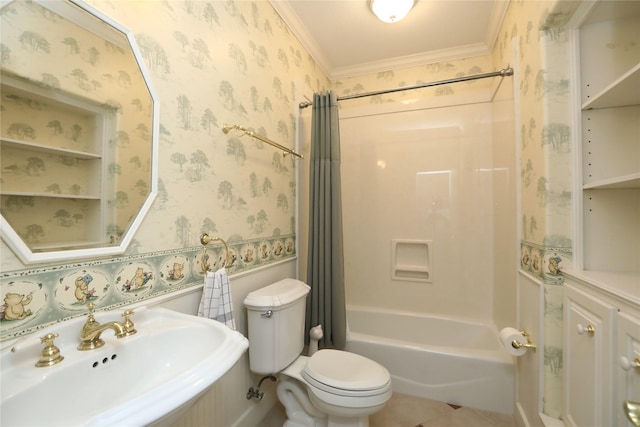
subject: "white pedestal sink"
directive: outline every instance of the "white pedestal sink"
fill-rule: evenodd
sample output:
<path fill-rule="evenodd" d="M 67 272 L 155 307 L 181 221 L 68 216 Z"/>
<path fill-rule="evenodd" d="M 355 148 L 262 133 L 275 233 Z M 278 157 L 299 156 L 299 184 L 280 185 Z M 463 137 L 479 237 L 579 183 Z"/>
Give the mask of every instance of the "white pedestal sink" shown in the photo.
<path fill-rule="evenodd" d="M 153 308 L 132 316 L 137 334 L 116 340 L 112 330 L 108 330 L 101 335 L 106 344 L 97 350 L 77 351 L 80 331 L 87 317 L 82 317 L 48 327 L 17 343 L 14 351 L 7 349 L 0 354 L 1 387 L 0 423 L 3 427 L 24 426 L 139 426 L 151 424 L 173 417 L 179 411 L 185 410 L 205 391 L 230 369 L 248 348 L 248 340 L 241 334 L 215 321 L 179 313 L 162 308 Z M 50 332 L 60 334 L 55 343 L 64 359 L 60 363 L 47 367 L 35 367 L 43 347 L 38 339 Z M 97 321 L 121 320 L 117 312 L 102 312 L 95 315 Z"/>

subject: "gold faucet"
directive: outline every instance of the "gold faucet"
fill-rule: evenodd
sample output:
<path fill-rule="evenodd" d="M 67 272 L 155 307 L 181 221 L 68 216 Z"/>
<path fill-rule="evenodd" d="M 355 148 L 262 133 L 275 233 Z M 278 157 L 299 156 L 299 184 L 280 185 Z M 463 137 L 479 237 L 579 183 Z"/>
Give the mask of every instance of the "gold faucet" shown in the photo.
<path fill-rule="evenodd" d="M 90 303 L 88 307 L 89 309 L 88 317 L 87 321 L 83 327 L 80 336 L 81 341 L 77 349 L 82 351 L 96 349 L 102 347 L 105 343 L 100 337 L 103 332 L 108 329 L 112 329 L 114 331 L 116 338 L 122 338 L 136 332 L 131 332 L 130 328 L 133 328 L 133 322 L 130 326 L 124 323 L 114 321 L 102 324 L 96 321 L 94 317 L 94 304 Z"/>

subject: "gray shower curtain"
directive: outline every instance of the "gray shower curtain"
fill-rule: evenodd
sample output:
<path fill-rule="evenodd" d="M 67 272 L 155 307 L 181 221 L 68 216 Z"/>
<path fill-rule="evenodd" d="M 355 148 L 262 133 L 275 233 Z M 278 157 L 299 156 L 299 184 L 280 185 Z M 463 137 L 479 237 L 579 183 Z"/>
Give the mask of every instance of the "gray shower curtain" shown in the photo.
<path fill-rule="evenodd" d="M 342 223 L 340 164 L 340 145 L 337 98 L 333 92 L 315 94 L 313 99 L 310 166 L 309 239 L 308 249 L 307 282 L 311 287 L 310 295 L 307 300 L 306 321 L 306 331 L 319 324 L 323 325 L 324 336 L 320 343 L 321 347 L 344 348 L 346 340 L 346 320 Z"/>

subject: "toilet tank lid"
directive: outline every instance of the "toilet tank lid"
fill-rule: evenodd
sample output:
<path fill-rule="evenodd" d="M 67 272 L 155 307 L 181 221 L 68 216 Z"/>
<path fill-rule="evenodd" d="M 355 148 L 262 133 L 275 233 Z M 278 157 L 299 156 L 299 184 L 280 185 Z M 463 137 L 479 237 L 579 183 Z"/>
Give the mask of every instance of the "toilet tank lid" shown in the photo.
<path fill-rule="evenodd" d="M 274 283 L 252 292 L 248 294 L 244 301 L 244 305 L 249 309 L 255 309 L 276 308 L 283 307 L 306 297 L 309 292 L 310 288 L 307 284 L 295 279 L 287 278 Z"/>

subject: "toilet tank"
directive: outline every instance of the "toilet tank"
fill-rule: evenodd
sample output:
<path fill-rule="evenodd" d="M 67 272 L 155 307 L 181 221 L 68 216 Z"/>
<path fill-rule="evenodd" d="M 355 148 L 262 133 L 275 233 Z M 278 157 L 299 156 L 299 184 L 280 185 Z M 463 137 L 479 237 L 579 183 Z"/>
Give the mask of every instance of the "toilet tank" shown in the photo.
<path fill-rule="evenodd" d="M 247 309 L 249 344 L 250 371 L 264 375 L 278 373 L 296 359 L 301 353 L 304 346 L 304 337 L 306 302 L 306 297 L 310 289 L 308 285 L 298 280 L 292 279 L 284 279 L 248 294 L 244 301 L 244 305 Z"/>

